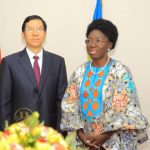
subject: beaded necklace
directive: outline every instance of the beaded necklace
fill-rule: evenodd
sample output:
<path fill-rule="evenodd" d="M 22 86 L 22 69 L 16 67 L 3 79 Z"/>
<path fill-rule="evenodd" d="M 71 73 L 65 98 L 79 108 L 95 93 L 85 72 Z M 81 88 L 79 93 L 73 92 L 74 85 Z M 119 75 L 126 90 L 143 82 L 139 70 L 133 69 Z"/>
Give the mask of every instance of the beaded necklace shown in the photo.
<path fill-rule="evenodd" d="M 90 69 L 93 74 L 98 74 L 102 72 L 107 65 L 110 59 L 108 56 L 108 59 L 106 63 L 99 72 L 94 72 L 92 69 L 92 65 L 91 67 L 92 62 L 92 60 L 90 64 Z"/>

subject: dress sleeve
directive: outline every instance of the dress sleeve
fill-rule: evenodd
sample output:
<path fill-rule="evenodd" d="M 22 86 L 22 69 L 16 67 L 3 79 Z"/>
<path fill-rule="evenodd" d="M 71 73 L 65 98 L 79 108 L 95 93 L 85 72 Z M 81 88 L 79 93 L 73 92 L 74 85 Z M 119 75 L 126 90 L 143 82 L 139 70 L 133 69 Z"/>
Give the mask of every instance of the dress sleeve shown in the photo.
<path fill-rule="evenodd" d="M 66 131 L 76 131 L 78 129 L 83 128 L 83 124 L 81 118 L 80 106 L 79 95 L 79 87 L 78 89 L 79 85 L 77 83 L 76 75 L 75 75 L 76 73 L 74 72 L 70 79 L 69 83 L 64 95 L 61 106 L 62 113 L 61 126 L 61 130 Z"/>
<path fill-rule="evenodd" d="M 136 88 L 134 83 L 133 78 L 130 71 L 128 67 L 124 66 L 122 66 L 122 69 L 120 66 L 116 73 L 115 81 L 110 84 L 109 86 L 113 86 L 113 90 L 111 92 L 111 96 L 106 101 L 104 107 L 105 110 L 104 115 L 104 120 L 105 120 L 103 132 L 118 130 L 137 130 L 135 131 L 146 129 L 148 126 L 148 122 L 146 118 L 142 115 L 141 109 L 139 101 L 137 94 Z M 108 104 L 109 102 L 109 106 L 108 108 Z M 109 82 L 111 80 L 110 78 Z"/>

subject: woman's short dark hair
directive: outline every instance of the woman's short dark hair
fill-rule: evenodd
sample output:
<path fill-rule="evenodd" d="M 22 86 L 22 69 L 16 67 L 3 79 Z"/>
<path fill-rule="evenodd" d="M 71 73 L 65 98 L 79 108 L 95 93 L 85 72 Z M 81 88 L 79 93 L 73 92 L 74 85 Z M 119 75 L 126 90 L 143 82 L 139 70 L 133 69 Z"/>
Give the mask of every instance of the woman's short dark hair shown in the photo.
<path fill-rule="evenodd" d="M 108 37 L 109 41 L 112 42 L 112 46 L 111 50 L 112 49 L 115 47 L 118 36 L 118 32 L 117 28 L 111 21 L 104 19 L 97 19 L 99 20 L 95 20 L 90 23 L 87 28 L 86 37 L 88 37 L 91 31 L 96 30 L 94 29 L 99 30 L 104 34 L 104 35 Z"/>
<path fill-rule="evenodd" d="M 47 29 L 47 24 L 46 23 L 40 16 L 36 15 L 30 15 L 32 16 L 28 16 L 27 19 L 26 17 L 22 25 L 22 32 L 26 31 L 25 30 L 26 24 L 31 20 L 33 20 L 38 19 L 42 21 L 44 27 L 44 31 L 48 30 Z"/>

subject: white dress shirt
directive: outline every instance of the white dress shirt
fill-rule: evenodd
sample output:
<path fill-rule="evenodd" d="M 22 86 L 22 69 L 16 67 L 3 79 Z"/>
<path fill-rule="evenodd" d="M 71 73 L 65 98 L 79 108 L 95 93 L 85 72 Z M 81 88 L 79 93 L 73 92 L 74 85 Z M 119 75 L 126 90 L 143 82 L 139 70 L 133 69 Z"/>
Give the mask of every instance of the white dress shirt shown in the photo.
<path fill-rule="evenodd" d="M 38 54 L 34 54 L 32 51 L 27 48 L 26 49 L 27 53 L 29 57 L 32 67 L 33 69 L 35 59 L 32 57 L 37 56 L 39 57 L 38 62 L 40 70 L 40 75 L 42 70 L 43 54 L 43 49 L 41 49 L 41 50 Z"/>

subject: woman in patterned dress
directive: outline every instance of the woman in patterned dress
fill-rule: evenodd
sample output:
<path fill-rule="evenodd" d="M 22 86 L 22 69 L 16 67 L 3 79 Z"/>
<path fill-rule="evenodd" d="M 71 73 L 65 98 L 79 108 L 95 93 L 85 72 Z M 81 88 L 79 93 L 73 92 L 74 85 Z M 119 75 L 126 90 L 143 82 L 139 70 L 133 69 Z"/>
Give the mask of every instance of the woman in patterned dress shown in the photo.
<path fill-rule="evenodd" d="M 71 76 L 69 84 L 67 88 L 61 105 L 62 111 L 61 129 L 65 131 L 76 132 L 77 136 L 74 142 L 76 149 L 78 148 L 94 150 L 100 149 L 113 150 L 137 150 L 137 144 L 143 142 L 147 140 L 147 135 L 145 130 L 148 126 L 148 123 L 145 117 L 142 115 L 135 85 L 130 71 L 128 67 L 117 60 L 113 59 L 108 56 L 108 52 L 115 47 L 118 36 L 118 31 L 115 25 L 111 22 L 104 19 L 96 20 L 89 24 L 86 35 L 86 48 L 91 60 L 83 64 L 76 69 Z"/>

